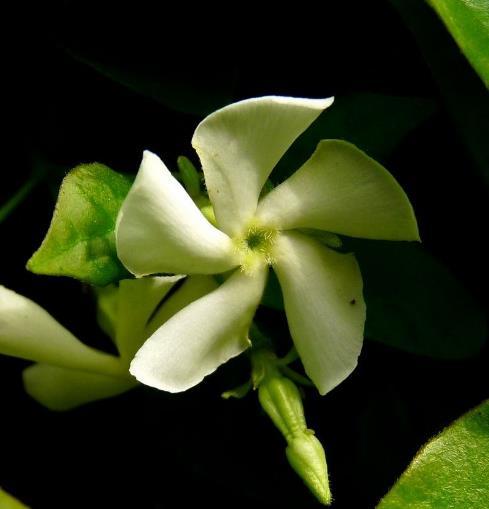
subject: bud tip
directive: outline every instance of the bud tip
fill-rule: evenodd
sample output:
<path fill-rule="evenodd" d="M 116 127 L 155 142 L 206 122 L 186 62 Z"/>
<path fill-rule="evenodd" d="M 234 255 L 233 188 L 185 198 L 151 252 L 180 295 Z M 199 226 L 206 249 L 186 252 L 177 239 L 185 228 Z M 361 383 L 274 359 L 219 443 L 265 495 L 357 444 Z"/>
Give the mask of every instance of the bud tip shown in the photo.
<path fill-rule="evenodd" d="M 332 499 L 329 483 L 326 460 L 324 450 L 321 444 L 311 431 L 309 431 L 291 440 L 286 450 L 286 454 L 289 462 L 292 467 L 320 502 L 325 505 L 331 505 Z"/>

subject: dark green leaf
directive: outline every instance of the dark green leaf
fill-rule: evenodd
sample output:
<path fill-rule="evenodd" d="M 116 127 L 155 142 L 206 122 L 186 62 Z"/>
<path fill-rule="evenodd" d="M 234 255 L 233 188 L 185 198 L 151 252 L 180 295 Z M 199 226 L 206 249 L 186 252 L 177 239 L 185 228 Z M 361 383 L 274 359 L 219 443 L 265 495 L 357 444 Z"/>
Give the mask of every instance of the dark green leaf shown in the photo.
<path fill-rule="evenodd" d="M 227 69 L 220 67 L 220 62 L 206 63 L 212 66 L 206 72 L 197 72 L 192 66 L 187 69 L 181 67 L 172 69 L 169 62 L 163 61 L 165 68 L 161 68 L 158 64 L 153 61 L 148 64 L 144 59 L 137 61 L 129 56 L 123 61 L 116 61 L 108 55 L 93 56 L 80 50 L 67 49 L 68 53 L 77 60 L 89 66 L 102 75 L 114 81 L 135 92 L 148 97 L 167 107 L 180 112 L 193 114 L 199 116 L 204 116 L 233 101 L 232 89 L 234 77 Z"/>
<path fill-rule="evenodd" d="M 486 139 L 489 131 L 489 102 L 487 90 L 471 69 L 467 62 L 460 53 L 458 48 L 430 8 L 422 2 L 408 2 L 404 0 L 390 0 L 394 5 L 410 28 L 425 58 L 430 66 L 433 75 L 452 118 L 480 173 L 489 186 L 489 144 Z"/>
<path fill-rule="evenodd" d="M 447 359 L 465 358 L 476 354 L 481 348 L 487 335 L 487 328 L 484 314 L 475 301 L 449 271 L 425 251 L 421 245 L 414 243 L 406 243 L 350 240 L 349 243 L 358 259 L 364 280 L 364 290 L 367 307 L 366 337 L 412 353 Z"/>
<path fill-rule="evenodd" d="M 428 0 L 428 3 L 435 9 L 458 44 L 472 65 L 478 73 L 488 88 L 489 86 L 489 4 L 488 0 Z"/>
<path fill-rule="evenodd" d="M 364 282 L 364 292 L 367 305 L 367 318 L 365 334 L 368 338 L 411 353 L 445 359 L 467 358 L 478 353 L 487 338 L 487 326 L 484 314 L 472 297 L 447 269 L 431 256 L 419 244 L 346 239 L 347 248 L 355 252 L 360 265 Z M 262 305 L 283 311 L 283 298 L 277 278 L 272 270 L 262 300 Z"/>
<path fill-rule="evenodd" d="M 47 165 L 38 160 L 34 162 L 31 173 L 24 182 L 10 197 L 6 202 L 0 205 L 0 223 L 4 221 L 11 213 L 27 199 L 36 187 L 47 175 L 51 169 L 50 167 L 48 171 Z"/>
<path fill-rule="evenodd" d="M 0 223 L 4 221 L 29 195 L 41 179 L 41 176 L 37 174 L 32 174 L 23 184 L 5 203 L 0 205 Z"/>
<path fill-rule="evenodd" d="M 423 98 L 397 97 L 366 93 L 335 98 L 335 102 L 294 144 L 272 174 L 272 181 L 280 182 L 297 170 L 312 154 L 320 140 L 329 138 L 346 140 L 356 145 L 375 159 L 382 160 L 391 153 L 405 136 L 429 117 L 434 111 L 434 105 L 432 101 Z"/>
<path fill-rule="evenodd" d="M 489 507 L 489 400 L 461 417 L 423 447 L 392 489 L 380 503 L 377 509 L 443 509 L 480 509 Z"/>
<path fill-rule="evenodd" d="M 116 218 L 121 205 L 131 186 L 130 180 L 100 163 L 83 164 L 71 171 L 65 178 L 60 189 L 58 199 L 50 227 L 42 244 L 28 262 L 27 268 L 34 273 L 47 275 L 68 276 L 96 285 L 103 286 L 127 276 L 127 272 L 117 258 L 114 231 Z"/>
<path fill-rule="evenodd" d="M 270 271 L 269 275 L 265 289 L 262 299 L 261 304 L 268 307 L 279 310 L 283 310 L 284 306 L 282 293 L 278 279 L 274 271 Z"/>

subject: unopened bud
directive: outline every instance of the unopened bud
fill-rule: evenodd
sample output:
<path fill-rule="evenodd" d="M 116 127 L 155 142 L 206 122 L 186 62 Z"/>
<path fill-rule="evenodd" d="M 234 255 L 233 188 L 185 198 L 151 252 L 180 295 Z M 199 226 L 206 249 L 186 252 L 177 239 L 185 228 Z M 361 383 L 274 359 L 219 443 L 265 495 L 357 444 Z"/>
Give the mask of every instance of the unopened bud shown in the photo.
<path fill-rule="evenodd" d="M 198 172 L 193 164 L 187 157 L 183 156 L 178 156 L 177 163 L 182 181 L 189 195 L 193 198 L 197 197 L 200 193 L 201 189 L 200 181 L 200 177 Z"/>
<path fill-rule="evenodd" d="M 289 463 L 295 471 L 303 480 L 310 490 L 322 504 L 330 505 L 332 500 L 329 484 L 327 467 L 324 449 L 319 441 L 311 430 L 306 430 L 304 433 L 291 439 L 286 449 L 286 453 Z"/>
<path fill-rule="evenodd" d="M 287 440 L 306 429 L 306 425 L 300 392 L 294 383 L 281 375 L 267 377 L 259 386 L 258 393 L 260 404 Z"/>
<path fill-rule="evenodd" d="M 215 226 L 217 226 L 216 218 L 213 207 L 210 201 L 207 197 L 208 196 L 200 195 L 193 199 L 194 201 L 201 212 L 208 221 Z"/>
<path fill-rule="evenodd" d="M 332 500 L 329 484 L 325 452 L 320 442 L 315 436 L 313 431 L 307 428 L 301 394 L 295 383 L 282 375 L 277 367 L 277 358 L 271 353 L 264 350 L 256 353 L 253 358 L 254 370 L 258 383 L 258 395 L 260 404 L 287 441 L 286 455 L 291 466 L 310 490 L 322 504 L 330 505 Z"/>

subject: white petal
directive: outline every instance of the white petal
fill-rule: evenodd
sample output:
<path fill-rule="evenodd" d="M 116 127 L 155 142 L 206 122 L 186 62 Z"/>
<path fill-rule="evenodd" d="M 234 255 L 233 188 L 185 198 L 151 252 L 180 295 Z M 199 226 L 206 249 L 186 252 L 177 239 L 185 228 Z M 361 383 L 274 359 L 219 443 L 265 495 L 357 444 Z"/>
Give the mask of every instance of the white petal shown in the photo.
<path fill-rule="evenodd" d="M 209 223 L 180 184 L 171 174 L 160 159 L 149 151 L 145 151 L 142 163 L 135 181 L 119 212 L 116 228 L 117 253 L 124 265 L 134 274 L 138 276 L 161 273 L 190 274 L 198 273 L 205 274 L 224 272 L 236 266 L 234 246 L 230 238 Z"/>
<path fill-rule="evenodd" d="M 149 337 L 164 323 L 190 303 L 208 294 L 217 288 L 218 284 L 212 276 L 200 275 L 188 276 L 176 292 L 172 293 L 167 299 L 166 295 L 164 301 L 158 309 L 147 325 L 145 331 L 145 338 Z"/>
<path fill-rule="evenodd" d="M 217 221 L 221 229 L 233 237 L 240 234 L 254 215 L 261 189 L 274 167 L 293 142 L 319 115 L 322 111 L 332 104 L 333 98 L 318 100 L 270 96 L 242 101 L 223 108 L 210 115 L 201 122 L 194 133 L 192 144 L 200 158 L 204 172 L 208 192 L 213 205 Z"/>
<path fill-rule="evenodd" d="M 168 292 L 180 281 L 186 277 L 178 274 L 178 276 L 167 276 L 122 280 L 119 285 L 118 310 L 115 341 L 121 356 L 128 366 L 134 355 L 147 338 L 146 327 L 151 316 L 157 309 L 159 304 Z"/>
<path fill-rule="evenodd" d="M 252 276 L 238 270 L 222 285 L 211 293 L 199 299 L 187 306 L 169 320 L 150 337 L 139 351 L 131 364 L 130 371 L 138 380 L 147 385 L 171 392 L 179 392 L 195 386 L 207 375 L 215 371 L 220 365 L 244 351 L 250 344 L 248 337 L 248 330 L 255 311 L 262 295 L 268 269 L 262 265 Z"/>
<path fill-rule="evenodd" d="M 391 240 L 419 240 L 419 235 L 413 210 L 407 196 L 394 178 L 378 163 L 354 146 L 346 142 L 337 140 L 323 140 L 318 146 L 311 158 L 293 175 L 263 198 L 257 210 L 257 218 L 265 225 L 281 229 L 304 228 L 315 228 L 355 237 Z"/>
<path fill-rule="evenodd" d="M 43 309 L 32 301 L 0 285 L 0 353 L 13 356 L 59 366 L 107 374 L 119 374 L 124 371 L 118 358 L 98 351 L 83 344 L 61 325 Z"/>
<path fill-rule="evenodd" d="M 51 410 L 62 411 L 68 410 L 87 403 L 121 394 L 137 386 L 137 382 L 132 377 L 115 377 L 56 367 L 45 364 L 36 364 L 27 368 L 23 372 L 23 379 L 26 392 L 37 401 Z"/>
<path fill-rule="evenodd" d="M 325 394 L 346 378 L 354 369 L 362 347 L 365 316 L 365 305 L 362 293 L 362 279 L 355 257 L 350 254 L 340 254 L 322 245 L 311 238 L 295 232 L 288 232 L 280 234 L 276 244 L 274 268 L 276 272 L 283 292 L 285 308 L 290 331 L 296 347 L 308 375 L 315 384 L 321 394 Z"/>

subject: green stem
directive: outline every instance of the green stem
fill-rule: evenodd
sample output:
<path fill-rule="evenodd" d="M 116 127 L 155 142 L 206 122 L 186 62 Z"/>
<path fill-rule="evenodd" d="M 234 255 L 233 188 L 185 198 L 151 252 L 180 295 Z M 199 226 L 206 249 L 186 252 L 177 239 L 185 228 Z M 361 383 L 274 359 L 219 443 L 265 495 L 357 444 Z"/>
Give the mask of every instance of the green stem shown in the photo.
<path fill-rule="evenodd" d="M 0 224 L 24 201 L 29 195 L 35 187 L 42 179 L 42 174 L 38 171 L 34 170 L 31 175 L 28 179 L 7 202 L 3 204 L 0 208 Z"/>
<path fill-rule="evenodd" d="M 264 349 L 271 349 L 272 343 L 270 339 L 264 334 L 253 320 L 250 327 L 249 336 L 253 346 L 252 351 L 253 353 L 259 350 Z"/>
<path fill-rule="evenodd" d="M 296 347 L 292 347 L 288 353 L 283 357 L 278 360 L 278 363 L 283 366 L 286 366 L 290 364 L 299 358 L 299 356 L 295 348 Z"/>
<path fill-rule="evenodd" d="M 314 385 L 309 378 L 298 373 L 287 366 L 283 366 L 280 368 L 282 373 L 295 382 L 301 385 L 308 387 L 314 387 Z"/>

